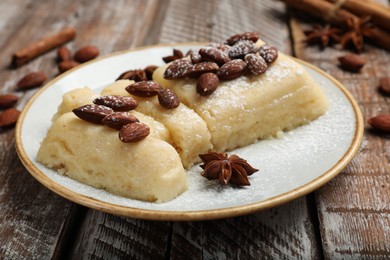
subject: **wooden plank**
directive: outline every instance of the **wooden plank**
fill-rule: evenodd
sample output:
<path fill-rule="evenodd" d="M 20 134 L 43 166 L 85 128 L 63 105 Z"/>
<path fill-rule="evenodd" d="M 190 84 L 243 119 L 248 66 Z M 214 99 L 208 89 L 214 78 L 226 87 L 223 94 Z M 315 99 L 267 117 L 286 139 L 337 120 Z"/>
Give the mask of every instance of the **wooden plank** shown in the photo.
<path fill-rule="evenodd" d="M 203 259 L 217 258 L 222 259 L 243 259 L 278 258 L 287 259 L 292 258 L 315 259 L 321 256 L 320 248 L 317 243 L 314 224 L 311 217 L 313 213 L 308 211 L 309 205 L 304 197 L 288 204 L 264 212 L 243 217 L 205 222 L 195 222 L 173 223 L 172 242 L 170 253 L 172 259 L 184 259 L 188 258 Z M 259 31 L 263 39 L 279 47 L 282 51 L 290 53 L 289 31 L 287 25 L 287 18 L 284 14 L 284 6 L 274 1 L 186 1 L 172 0 L 168 9 L 160 38 L 160 42 L 207 41 L 222 41 L 231 35 L 245 31 Z"/>
<path fill-rule="evenodd" d="M 388 175 L 390 171 L 389 158 L 389 141 L 386 136 L 374 132 L 367 126 L 362 145 L 358 153 L 345 170 L 331 182 L 315 193 L 317 205 L 324 256 L 328 259 L 365 259 L 369 258 L 384 259 L 390 256 L 390 180 Z M 369 61 L 360 73 L 351 73 L 341 70 L 337 65 L 337 57 L 348 53 L 348 51 L 332 48 L 320 52 L 316 46 L 307 47 L 302 42 L 302 29 L 309 27 L 308 20 L 300 20 L 292 19 L 290 23 L 294 42 L 294 49 L 297 57 L 310 62 L 326 71 L 344 84 L 359 102 L 365 120 L 379 113 L 389 113 L 388 99 L 377 91 L 380 77 L 389 76 L 388 68 L 390 64 L 390 53 L 366 44 L 366 51 L 363 55 Z"/>
<path fill-rule="evenodd" d="M 78 33 L 76 40 L 68 45 L 73 50 L 85 45 L 92 44 L 97 46 L 100 50 L 102 55 L 141 44 L 153 22 L 153 18 L 158 6 L 159 2 L 155 0 L 144 1 L 134 0 L 116 1 L 114 5 L 112 1 L 42 1 L 16 1 L 6 0 L 0 2 L 0 28 L 2 32 L 0 39 L 0 53 L 3 58 L 0 61 L 0 93 L 15 93 L 22 98 L 16 106 L 21 109 L 37 89 L 17 93 L 15 87 L 17 81 L 28 72 L 39 70 L 44 71 L 50 79 L 58 74 L 55 62 L 55 52 L 51 52 L 16 70 L 7 69 L 12 52 L 32 41 L 57 31 L 66 26 L 74 26 Z M 84 215 L 80 213 L 80 207 L 56 195 L 41 185 L 30 176 L 19 161 L 15 151 L 13 137 L 15 131 L 11 130 L 0 131 L 0 206 L 1 210 L 0 219 L 0 259 L 45 259 L 60 256 L 64 248 L 68 248 L 66 242 L 73 241 L 70 237 L 76 235 L 71 233 L 76 224 L 75 219 Z M 103 213 L 99 213 L 100 219 L 112 219 Z M 146 229 L 151 226 L 146 224 L 142 226 Z M 165 252 L 165 243 L 161 251 Z M 149 243 L 141 239 L 145 245 Z M 166 242 L 166 236 L 161 240 Z"/>

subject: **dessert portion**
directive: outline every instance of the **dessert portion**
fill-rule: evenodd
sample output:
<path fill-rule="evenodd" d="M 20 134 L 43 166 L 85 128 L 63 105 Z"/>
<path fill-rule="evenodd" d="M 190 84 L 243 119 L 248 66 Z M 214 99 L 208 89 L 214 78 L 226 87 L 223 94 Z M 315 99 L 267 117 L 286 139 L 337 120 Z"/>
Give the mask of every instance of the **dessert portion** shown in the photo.
<path fill-rule="evenodd" d="M 207 153 L 212 147 L 210 133 L 203 119 L 193 110 L 181 103 L 174 109 L 169 109 L 162 107 L 159 103 L 157 96 L 147 97 L 140 97 L 133 95 L 126 91 L 126 87 L 134 83 L 134 81 L 126 80 L 119 80 L 104 88 L 100 94 L 104 95 L 131 96 L 138 101 L 138 106 L 136 110 L 146 115 L 153 117 L 156 121 L 160 122 L 169 130 L 171 138 L 169 142 L 177 151 L 185 168 L 189 168 L 195 163 L 200 161 L 199 154 Z"/>
<path fill-rule="evenodd" d="M 80 119 L 72 113 L 65 113 L 54 122 L 43 142 L 37 155 L 37 161 L 48 167 L 56 170 L 60 173 L 85 184 L 100 188 L 117 195 L 152 202 L 165 202 L 173 199 L 187 189 L 187 177 L 178 155 L 174 148 L 166 142 L 151 135 L 138 142 L 128 143 L 121 142 L 118 137 L 118 131 L 112 128 L 87 122 Z"/>
<path fill-rule="evenodd" d="M 214 151 L 221 152 L 254 143 L 260 139 L 276 137 L 278 134 L 308 123 L 314 120 L 326 112 L 327 108 L 327 101 L 321 89 L 311 78 L 301 65 L 283 54 L 279 54 L 270 46 L 258 41 L 256 46 L 252 45 L 257 52 L 244 45 L 242 53 L 225 44 L 230 56 L 224 61 L 218 58 L 220 54 L 223 58 L 226 52 L 211 46 L 199 50 L 198 54 L 203 61 L 195 60 L 194 58 L 177 60 L 156 70 L 153 75 L 154 80 L 175 92 L 184 104 L 195 111 L 206 123 L 211 135 L 211 140 Z M 211 76 L 203 85 L 202 78 L 211 74 L 220 80 L 216 88 Z M 252 67 L 251 58 L 260 60 Z M 201 53 L 215 53 L 207 57 Z M 181 71 L 177 68 L 179 63 L 180 68 L 187 67 Z M 200 84 L 205 86 L 199 88 Z M 211 89 L 211 94 L 207 93 Z"/>

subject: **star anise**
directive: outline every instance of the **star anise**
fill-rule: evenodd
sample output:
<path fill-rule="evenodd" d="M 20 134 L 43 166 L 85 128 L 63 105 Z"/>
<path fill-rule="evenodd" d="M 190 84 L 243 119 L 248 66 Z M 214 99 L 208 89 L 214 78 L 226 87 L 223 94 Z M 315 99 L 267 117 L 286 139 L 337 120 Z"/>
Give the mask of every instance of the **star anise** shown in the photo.
<path fill-rule="evenodd" d="M 372 37 L 372 34 L 374 26 L 370 22 L 371 17 L 369 16 L 364 16 L 366 17 L 356 19 L 353 18 L 346 20 L 347 30 L 343 35 L 340 40 L 340 42 L 343 48 L 347 47 L 349 43 L 353 43 L 352 44 L 358 53 L 360 53 L 363 51 L 364 43 L 364 39 L 367 38 Z"/>
<path fill-rule="evenodd" d="M 324 26 L 318 25 L 314 25 L 312 29 L 304 31 L 306 38 L 304 41 L 309 44 L 320 44 L 322 48 L 324 48 L 329 45 L 339 42 L 340 38 L 339 34 L 342 32 L 341 29 L 333 27 L 328 24 Z"/>
<path fill-rule="evenodd" d="M 198 155 L 202 160 L 204 164 L 200 165 L 200 167 L 205 170 L 200 174 L 210 180 L 213 179 L 218 179 L 220 183 L 225 185 L 229 183 L 237 185 L 251 185 L 248 179 L 248 175 L 251 175 L 259 170 L 249 165 L 246 160 L 243 159 L 236 155 L 231 155 L 230 157 L 225 153 L 217 153 L 213 152 L 211 153 Z"/>

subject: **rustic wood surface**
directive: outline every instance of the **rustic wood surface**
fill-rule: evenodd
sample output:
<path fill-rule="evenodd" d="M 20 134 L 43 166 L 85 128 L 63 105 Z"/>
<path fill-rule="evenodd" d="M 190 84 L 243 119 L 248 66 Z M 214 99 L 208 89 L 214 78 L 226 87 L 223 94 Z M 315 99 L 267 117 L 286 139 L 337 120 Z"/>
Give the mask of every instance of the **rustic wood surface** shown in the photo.
<path fill-rule="evenodd" d="M 45 188 L 29 175 L 20 162 L 14 148 L 13 129 L 0 130 L 0 259 L 47 259 L 52 258 L 75 259 L 185 259 L 189 258 L 244 259 L 386 259 L 390 258 L 390 193 L 389 140 L 388 136 L 373 132 L 367 127 L 359 153 L 339 176 L 314 193 L 278 207 L 251 215 L 228 219 L 199 222 L 158 222 L 119 217 L 82 207 L 60 197 Z M 291 18 L 291 13 L 281 3 L 274 1 L 217 0 L 209 1 L 163 0 L 84 1 L 2 0 L 0 4 L 0 55 L 0 93 L 15 93 L 22 98 L 16 107 L 21 109 L 37 89 L 24 92 L 16 91 L 16 81 L 29 71 L 42 70 L 51 78 L 57 75 L 55 52 L 51 52 L 16 70 L 8 68 L 11 53 L 29 42 L 68 26 L 75 27 L 78 33 L 76 40 L 67 45 L 74 50 L 84 45 L 93 44 L 99 47 L 102 55 L 132 47 L 164 42 L 203 41 L 220 41 L 232 34 L 244 31 L 260 31 L 263 39 L 277 46 L 281 50 L 316 65 L 340 80 L 352 93 L 358 102 L 366 119 L 379 113 L 389 113 L 388 98 L 377 91 L 379 77 L 389 76 L 390 57 L 389 52 L 367 45 L 365 56 L 370 61 L 360 74 L 346 73 L 337 67 L 337 57 L 348 52 L 330 47 L 320 52 L 317 47 L 306 47 L 302 42 L 302 31 L 312 20 Z"/>

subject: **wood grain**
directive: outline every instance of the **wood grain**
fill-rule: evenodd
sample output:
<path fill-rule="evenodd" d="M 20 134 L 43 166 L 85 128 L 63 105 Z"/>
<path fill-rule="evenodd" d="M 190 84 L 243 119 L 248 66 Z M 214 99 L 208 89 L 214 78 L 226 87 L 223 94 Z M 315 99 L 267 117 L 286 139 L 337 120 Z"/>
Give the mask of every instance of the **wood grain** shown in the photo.
<path fill-rule="evenodd" d="M 336 178 L 315 193 L 324 255 L 326 259 L 388 259 L 390 252 L 390 179 L 388 174 L 390 170 L 388 145 L 389 141 L 388 136 L 374 132 L 367 126 L 362 144 L 358 153 L 345 170 Z M 352 73 L 341 70 L 338 66 L 337 57 L 349 52 L 336 47 L 321 51 L 315 46 L 306 46 L 302 43 L 303 37 L 302 30 L 309 26 L 306 19 L 292 19 L 290 22 L 294 44 L 293 48 L 297 57 L 306 60 L 321 68 L 344 84 L 357 100 L 362 110 L 365 120 L 377 114 L 389 112 L 388 97 L 381 95 L 378 91 L 379 77 L 390 76 L 387 68 L 390 64 L 390 53 L 366 44 L 366 52 L 362 55 L 369 61 L 360 73 Z"/>

